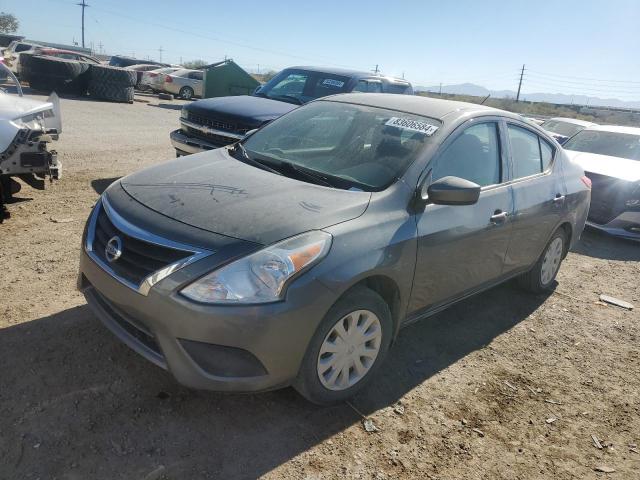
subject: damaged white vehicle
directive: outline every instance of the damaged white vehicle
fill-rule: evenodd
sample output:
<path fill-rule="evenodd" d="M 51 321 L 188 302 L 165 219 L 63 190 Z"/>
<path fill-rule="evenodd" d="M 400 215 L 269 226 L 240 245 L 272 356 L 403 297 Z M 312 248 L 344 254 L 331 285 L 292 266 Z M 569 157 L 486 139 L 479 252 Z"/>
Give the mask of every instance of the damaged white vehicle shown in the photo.
<path fill-rule="evenodd" d="M 9 93 L 0 87 L 0 223 L 6 215 L 5 204 L 21 189 L 21 184 L 11 177 L 18 178 L 33 188 L 41 190 L 45 188 L 45 180 L 48 176 L 51 181 L 61 177 L 61 165 L 54 150 L 48 150 L 48 144 L 58 139 L 62 130 L 59 97 L 54 93 L 45 101 L 25 98 L 19 83 L 13 74 L 0 64 L 0 70 L 5 70 L 16 86 L 17 94 Z"/>

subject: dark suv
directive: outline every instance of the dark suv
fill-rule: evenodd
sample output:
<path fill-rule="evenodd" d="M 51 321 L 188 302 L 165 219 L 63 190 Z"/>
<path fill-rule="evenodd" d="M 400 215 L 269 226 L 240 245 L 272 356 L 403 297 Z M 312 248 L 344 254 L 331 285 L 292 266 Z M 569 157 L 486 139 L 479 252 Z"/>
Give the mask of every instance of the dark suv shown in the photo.
<path fill-rule="evenodd" d="M 405 80 L 363 72 L 340 69 L 330 69 L 315 67 L 292 67 L 282 71 L 268 82 L 257 89 L 252 96 L 234 96 L 201 100 L 187 105 L 181 111 L 181 128 L 170 133 L 170 138 L 178 156 L 214 149 L 234 143 L 243 138 L 248 131 L 258 128 L 303 104 L 321 97 L 340 93 L 355 92 L 374 93 L 413 94 L 412 85 Z"/>

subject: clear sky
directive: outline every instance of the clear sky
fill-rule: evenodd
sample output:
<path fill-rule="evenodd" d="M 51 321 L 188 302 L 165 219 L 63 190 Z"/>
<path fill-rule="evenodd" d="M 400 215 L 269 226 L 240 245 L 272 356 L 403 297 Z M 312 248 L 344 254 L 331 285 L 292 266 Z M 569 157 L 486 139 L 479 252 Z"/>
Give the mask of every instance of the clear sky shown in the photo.
<path fill-rule="evenodd" d="M 169 62 L 197 59 L 216 61 L 228 56 L 252 71 L 307 64 L 340 66 L 371 70 L 377 63 L 384 74 L 403 75 L 415 85 L 432 85 L 471 82 L 495 89 L 516 89 L 519 70 L 524 62 L 527 68 L 522 91 L 579 94 L 616 97 L 625 100 L 640 100 L 640 0 L 486 0 L 482 1 L 462 0 L 407 0 L 235 1 L 158 0 L 150 1 L 120 0 L 86 0 L 91 6 L 86 9 L 86 45 L 109 52 L 158 59 L 162 48 L 162 60 Z M 19 33 L 38 40 L 66 43 L 80 41 L 81 9 L 77 0 L 0 0 L 0 10 L 16 14 L 21 24 Z"/>

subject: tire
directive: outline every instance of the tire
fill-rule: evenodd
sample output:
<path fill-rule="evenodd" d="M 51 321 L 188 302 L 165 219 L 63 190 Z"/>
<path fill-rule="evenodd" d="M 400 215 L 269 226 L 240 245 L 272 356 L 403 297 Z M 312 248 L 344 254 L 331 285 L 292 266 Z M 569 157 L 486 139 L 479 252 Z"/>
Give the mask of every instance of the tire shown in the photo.
<path fill-rule="evenodd" d="M 345 401 L 367 385 L 382 363 L 391 344 L 393 325 L 389 306 L 378 294 L 368 288 L 356 287 L 339 299 L 329 310 L 317 329 L 310 343 L 293 386 L 306 399 L 318 405 L 329 405 Z M 372 323 L 366 330 L 368 337 L 357 336 L 355 341 L 348 350 L 341 350 L 335 353 L 322 352 L 323 346 L 333 345 L 331 337 L 338 340 L 334 330 L 340 323 L 347 332 L 360 332 L 352 329 L 360 323 L 364 326 L 369 321 L 375 322 L 374 315 L 378 323 Z M 352 362 L 354 345 L 357 353 L 364 344 L 362 340 L 376 334 L 376 329 L 379 334 L 376 341 L 368 339 L 369 351 L 378 347 L 377 354 L 374 359 L 363 356 L 357 357 L 364 372 L 359 379 L 357 369 Z M 350 366 L 345 369 L 340 361 L 340 355 L 346 355 Z M 363 315 L 349 315 L 357 312 L 367 312 Z M 334 362 L 338 362 L 338 369 L 331 366 Z M 340 341 L 337 348 L 341 348 L 345 343 Z M 332 379 L 340 369 L 337 375 L 332 383 Z"/>
<path fill-rule="evenodd" d="M 55 91 L 62 94 L 82 95 L 86 94 L 89 81 L 89 64 L 72 60 L 63 59 L 52 57 L 33 55 L 27 55 L 21 62 L 22 68 L 21 72 L 24 80 L 28 81 L 32 88 L 49 93 Z"/>
<path fill-rule="evenodd" d="M 186 86 L 185 86 L 180 89 L 179 93 L 179 97 L 186 100 L 190 100 L 194 97 L 194 92 L 193 88 Z"/>
<path fill-rule="evenodd" d="M 534 293 L 540 293 L 550 289 L 555 279 L 568 248 L 567 244 L 568 240 L 565 230 L 561 227 L 555 231 L 538 260 L 532 269 L 518 278 L 518 283 L 520 287 L 527 291 Z M 545 269 L 551 268 L 550 271 Z"/>
<path fill-rule="evenodd" d="M 124 86 L 116 84 L 104 83 L 95 83 L 91 82 L 89 86 L 89 92 L 90 96 L 98 99 L 116 102 L 123 102 L 130 103 L 134 101 L 134 96 L 135 94 L 133 86 Z"/>
<path fill-rule="evenodd" d="M 115 102 L 125 102 L 129 103 L 133 102 L 135 93 L 134 89 L 137 79 L 137 72 L 121 68 L 104 65 L 91 65 L 90 72 L 91 76 L 88 87 L 89 95 L 97 99 Z"/>
<path fill-rule="evenodd" d="M 105 65 L 98 65 L 92 64 L 90 69 L 91 79 L 90 84 L 112 84 L 124 87 L 135 87 L 137 80 L 137 71 L 127 70 L 122 68 Z"/>

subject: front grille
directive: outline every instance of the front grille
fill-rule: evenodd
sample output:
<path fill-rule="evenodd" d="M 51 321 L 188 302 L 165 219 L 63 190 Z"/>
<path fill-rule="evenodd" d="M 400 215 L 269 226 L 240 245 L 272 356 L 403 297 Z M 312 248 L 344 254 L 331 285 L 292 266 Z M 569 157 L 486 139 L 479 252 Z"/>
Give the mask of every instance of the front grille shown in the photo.
<path fill-rule="evenodd" d="M 220 135 L 210 134 L 205 133 L 197 129 L 190 127 L 186 127 L 187 133 L 197 138 L 200 138 L 206 140 L 216 146 L 221 147 L 234 143 L 238 141 L 236 138 L 228 137 Z M 183 125 L 183 129 L 185 128 Z"/>
<path fill-rule="evenodd" d="M 613 220 L 625 210 L 624 204 L 625 200 L 629 195 L 633 187 L 633 183 L 611 177 L 590 172 L 585 172 L 585 175 L 592 181 L 591 202 L 588 219 L 593 222 L 600 225 L 606 224 Z"/>
<path fill-rule="evenodd" d="M 224 122 L 208 118 L 204 116 L 190 112 L 189 111 L 187 119 L 192 122 L 200 125 L 204 125 L 216 129 L 228 131 L 234 133 L 237 127 L 235 123 Z"/>
<path fill-rule="evenodd" d="M 116 275 L 127 281 L 137 285 L 141 284 L 144 279 L 153 273 L 173 263 L 191 256 L 193 252 L 178 250 L 154 244 L 129 236 L 114 226 L 106 213 L 104 208 L 100 208 L 95 226 L 94 238 L 92 248 L 94 254 L 101 261 L 110 267 Z M 110 263 L 106 255 L 106 247 L 108 242 L 116 236 L 120 238 L 121 244 L 121 256 Z"/>

